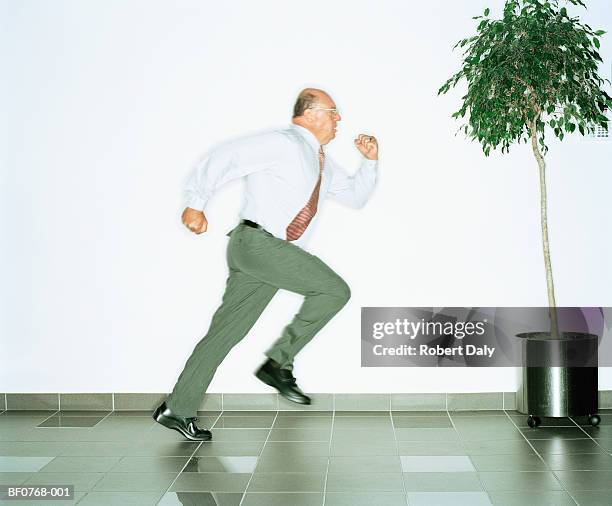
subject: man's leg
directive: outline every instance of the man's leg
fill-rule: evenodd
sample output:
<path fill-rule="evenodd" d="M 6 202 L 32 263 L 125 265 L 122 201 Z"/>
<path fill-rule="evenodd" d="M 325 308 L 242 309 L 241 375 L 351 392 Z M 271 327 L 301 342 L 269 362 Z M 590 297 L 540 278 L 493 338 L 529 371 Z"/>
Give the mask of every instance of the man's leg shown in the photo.
<path fill-rule="evenodd" d="M 233 268 L 230 261 L 230 271 L 222 303 L 214 315 L 209 329 L 206 335 L 196 346 L 188 360 L 172 392 L 166 401 L 168 408 L 178 415 L 185 417 L 195 416 L 198 408 L 217 368 L 232 348 L 248 333 L 278 289 L 264 283 L 241 271 Z M 236 247 L 233 237 L 228 248 L 228 258 L 232 249 Z"/>
<path fill-rule="evenodd" d="M 290 367 L 295 356 L 314 336 L 346 303 L 350 297 L 350 290 L 347 284 L 329 267 L 317 257 L 292 244 L 255 229 L 245 229 L 243 233 L 244 241 L 248 248 L 235 250 L 233 260 L 243 273 L 247 273 L 267 284 L 304 295 L 305 299 L 299 311 L 291 322 L 284 330 L 281 336 L 265 354 L 283 367 Z"/>

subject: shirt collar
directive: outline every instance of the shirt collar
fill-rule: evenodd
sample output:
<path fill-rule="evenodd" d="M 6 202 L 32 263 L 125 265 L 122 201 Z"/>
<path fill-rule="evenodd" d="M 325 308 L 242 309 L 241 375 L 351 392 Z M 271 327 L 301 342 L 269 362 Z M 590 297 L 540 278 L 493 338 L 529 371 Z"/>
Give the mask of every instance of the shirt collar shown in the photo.
<path fill-rule="evenodd" d="M 303 138 L 313 149 L 317 154 L 321 146 L 319 142 L 312 132 L 305 128 L 301 126 L 296 124 L 292 124 L 291 127 L 300 134 Z"/>

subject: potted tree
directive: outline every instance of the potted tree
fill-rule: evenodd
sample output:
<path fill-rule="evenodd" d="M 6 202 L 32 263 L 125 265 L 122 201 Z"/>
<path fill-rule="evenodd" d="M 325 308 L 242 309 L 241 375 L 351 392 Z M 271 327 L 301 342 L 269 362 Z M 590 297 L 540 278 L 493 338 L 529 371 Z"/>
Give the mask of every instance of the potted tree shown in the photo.
<path fill-rule="evenodd" d="M 566 7 L 560 6 L 559 0 L 506 0 L 501 19 L 492 19 L 488 7 L 483 15 L 474 17 L 478 22 L 476 35 L 461 40 L 454 46 L 464 49 L 462 67 L 441 86 L 437 95 L 446 93 L 460 82 L 467 81 L 467 93 L 463 96 L 461 108 L 453 114 L 453 118 L 466 118 L 460 129 L 467 137 L 480 143 L 485 155 L 498 148 L 507 153 L 513 143 L 529 143 L 539 170 L 540 194 L 540 217 L 551 331 L 525 335 L 528 353 L 530 341 L 550 347 L 550 352 L 563 357 L 566 343 L 582 338 L 597 337 L 560 331 L 555 296 L 548 234 L 545 154 L 548 149 L 544 135 L 551 131 L 561 142 L 565 135 L 577 131 L 583 135 L 594 132 L 597 125 L 607 129 L 608 119 L 604 112 L 612 106 L 612 100 L 603 88 L 607 81 L 599 76 L 598 67 L 602 60 L 598 51 L 603 30 L 595 30 L 568 14 Z M 531 428 L 540 424 L 539 416 L 567 416 L 588 414 L 592 425 L 599 423 L 599 417 L 593 414 L 597 409 L 597 367 L 565 367 L 556 365 L 549 367 L 523 367 L 523 379 L 517 400 L 519 410 L 530 415 L 528 421 Z M 582 0 L 566 0 L 574 6 L 586 7 Z"/>

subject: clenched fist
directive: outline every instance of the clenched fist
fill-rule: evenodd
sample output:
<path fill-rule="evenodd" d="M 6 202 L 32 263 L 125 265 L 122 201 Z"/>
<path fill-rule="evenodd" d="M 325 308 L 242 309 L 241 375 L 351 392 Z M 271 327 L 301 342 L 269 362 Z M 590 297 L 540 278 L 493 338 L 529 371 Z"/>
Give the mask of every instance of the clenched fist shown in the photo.
<path fill-rule="evenodd" d="M 200 234 L 206 231 L 208 222 L 203 212 L 187 207 L 182 214 L 182 223 L 191 231 L 197 234 Z"/>
<path fill-rule="evenodd" d="M 360 134 L 354 141 L 357 148 L 365 158 L 372 160 L 378 160 L 378 144 L 376 138 L 372 136 L 364 134 Z"/>

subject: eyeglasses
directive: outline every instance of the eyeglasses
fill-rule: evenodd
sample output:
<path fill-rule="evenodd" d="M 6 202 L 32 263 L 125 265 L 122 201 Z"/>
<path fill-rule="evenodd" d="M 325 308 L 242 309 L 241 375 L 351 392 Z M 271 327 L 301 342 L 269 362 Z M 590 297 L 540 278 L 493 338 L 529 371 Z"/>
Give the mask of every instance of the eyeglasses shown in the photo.
<path fill-rule="evenodd" d="M 314 110 L 318 110 L 330 112 L 333 114 L 331 115 L 340 115 L 340 111 L 336 108 L 329 108 L 315 107 L 311 107 L 308 109 Z"/>

